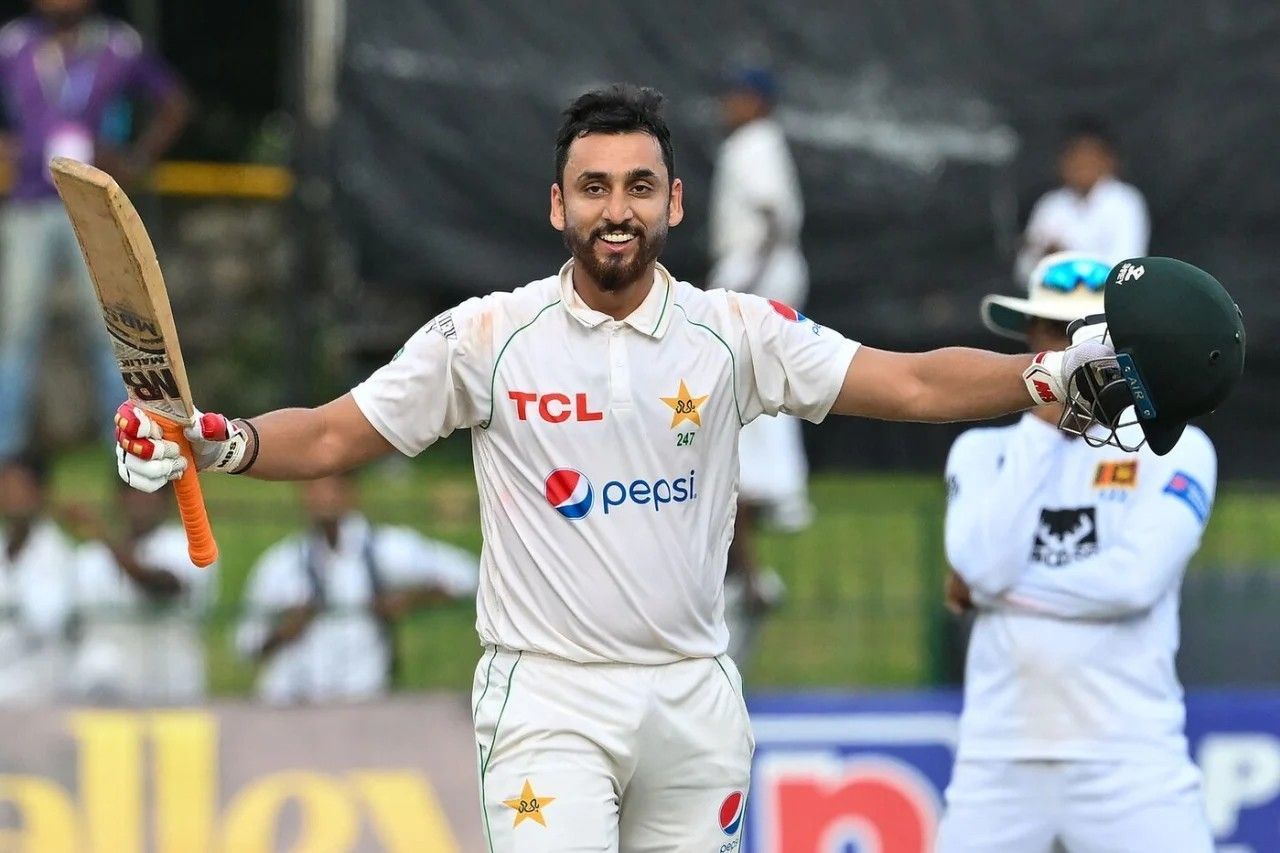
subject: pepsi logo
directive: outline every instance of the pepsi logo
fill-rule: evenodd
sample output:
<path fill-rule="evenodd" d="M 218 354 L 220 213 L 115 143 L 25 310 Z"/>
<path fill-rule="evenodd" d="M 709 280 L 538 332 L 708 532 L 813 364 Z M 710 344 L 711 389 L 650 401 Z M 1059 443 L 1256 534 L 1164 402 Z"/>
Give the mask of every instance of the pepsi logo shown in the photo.
<path fill-rule="evenodd" d="M 740 827 L 745 809 L 745 797 L 742 791 L 734 791 L 728 795 L 722 803 L 719 810 L 719 824 L 724 833 L 731 836 L 736 835 Z"/>
<path fill-rule="evenodd" d="M 807 319 L 805 316 L 793 308 L 777 300 L 767 300 L 777 314 L 792 322 L 799 322 Z"/>
<path fill-rule="evenodd" d="M 585 475 L 575 469 L 557 468 L 549 474 L 544 485 L 546 500 L 561 516 L 571 520 L 578 520 L 586 516 L 593 506 L 594 491 L 590 482 Z"/>

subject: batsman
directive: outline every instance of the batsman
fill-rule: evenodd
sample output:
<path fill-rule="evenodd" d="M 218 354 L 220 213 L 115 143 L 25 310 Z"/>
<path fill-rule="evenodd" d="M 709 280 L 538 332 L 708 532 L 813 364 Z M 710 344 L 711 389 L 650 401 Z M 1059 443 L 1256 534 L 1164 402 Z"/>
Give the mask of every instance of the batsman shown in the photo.
<path fill-rule="evenodd" d="M 345 470 L 396 451 L 413 457 L 456 429 L 470 428 L 484 539 L 476 621 L 483 652 L 475 672 L 473 710 L 485 836 L 494 852 L 732 850 L 740 846 L 754 743 L 723 617 L 723 580 L 736 503 L 739 429 L 757 417 L 786 413 L 819 422 L 830 413 L 902 421 L 940 422 L 984 419 L 1041 405 L 1063 404 L 1097 440 L 1115 440 L 1129 396 L 1116 340 L 1087 331 L 1063 350 L 1013 356 L 956 347 L 909 355 L 863 346 L 783 305 L 751 295 L 697 288 L 671 275 L 658 261 L 669 232 L 684 216 L 682 184 L 658 92 L 625 84 L 586 93 L 569 105 L 556 137 L 548 216 L 571 256 L 558 272 L 513 290 L 468 300 L 431 320 L 407 341 L 401 353 L 346 395 L 316 408 L 289 408 L 242 420 L 204 414 L 187 433 L 198 469 L 275 480 L 316 478 Z M 119 469 L 134 487 L 155 490 L 189 464 L 143 412 L 123 407 Z M 1186 414 L 1178 382 L 1143 372 L 1161 412 Z M 1234 381 L 1239 354 L 1215 339 L 1221 357 L 1201 367 Z M 1134 288 L 1158 295 L 1163 272 L 1151 266 Z M 1217 333 L 1229 320 L 1201 313 L 1195 329 Z"/>

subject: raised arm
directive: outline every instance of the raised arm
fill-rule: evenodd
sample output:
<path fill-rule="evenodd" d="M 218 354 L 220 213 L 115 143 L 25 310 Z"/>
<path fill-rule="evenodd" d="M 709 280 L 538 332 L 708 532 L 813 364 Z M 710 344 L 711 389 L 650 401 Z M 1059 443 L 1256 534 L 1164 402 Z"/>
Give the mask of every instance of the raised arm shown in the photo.
<path fill-rule="evenodd" d="M 895 421 L 946 422 L 988 419 L 1030 408 L 1035 402 L 1024 375 L 1033 365 L 1033 355 L 1007 355 L 967 348 L 945 348 L 923 353 L 898 353 L 861 346 L 851 362 L 832 410 L 836 413 Z M 1045 373 L 1046 394 L 1053 396 L 1043 402 L 1056 402 L 1062 382 Z"/>
<path fill-rule="evenodd" d="M 355 468 L 392 452 L 395 448 L 372 425 L 357 405 L 351 394 L 347 394 L 320 407 L 281 409 L 242 421 L 247 437 L 244 459 L 245 474 L 254 478 L 266 480 L 297 480 L 314 479 Z"/>
<path fill-rule="evenodd" d="M 192 443 L 197 470 L 241 474 L 267 480 L 312 480 L 354 468 L 395 450 L 413 456 L 457 428 L 474 426 L 486 412 L 492 363 L 485 333 L 492 325 L 474 321 L 484 308 L 481 300 L 472 300 L 436 318 L 413 335 L 393 359 L 344 396 L 318 407 L 282 409 L 253 417 L 231 420 L 217 414 L 201 414 L 185 433 Z M 160 428 L 137 407 L 126 402 L 117 412 L 118 468 L 121 477 L 139 490 L 152 491 L 181 475 L 186 466 L 176 443 L 164 440 Z"/>

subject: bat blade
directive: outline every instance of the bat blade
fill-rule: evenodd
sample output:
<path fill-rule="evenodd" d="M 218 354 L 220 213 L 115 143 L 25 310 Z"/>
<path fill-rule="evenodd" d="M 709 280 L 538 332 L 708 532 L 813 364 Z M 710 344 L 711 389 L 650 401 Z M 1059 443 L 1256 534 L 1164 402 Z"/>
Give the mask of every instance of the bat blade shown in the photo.
<path fill-rule="evenodd" d="M 139 215 L 125 193 L 108 174 L 88 164 L 62 157 L 53 159 L 49 168 L 78 240 L 96 292 L 116 360 L 130 400 L 153 416 L 160 424 L 167 439 L 177 441 L 188 461 L 187 471 L 174 485 L 192 559 L 196 565 L 207 566 L 216 560 L 217 550 L 206 512 L 189 444 L 181 429 L 192 422 L 195 413 L 169 300 L 153 245 Z"/>

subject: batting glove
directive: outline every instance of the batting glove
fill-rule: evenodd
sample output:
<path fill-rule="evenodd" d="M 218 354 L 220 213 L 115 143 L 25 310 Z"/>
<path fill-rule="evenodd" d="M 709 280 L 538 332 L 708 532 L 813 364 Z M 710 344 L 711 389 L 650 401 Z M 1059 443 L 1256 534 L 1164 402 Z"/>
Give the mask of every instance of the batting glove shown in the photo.
<path fill-rule="evenodd" d="M 1024 371 L 1023 378 L 1033 402 L 1037 405 L 1068 402 L 1069 397 L 1068 390 L 1073 376 L 1087 365 L 1097 362 L 1115 364 L 1115 352 L 1106 336 L 1105 318 L 1100 314 L 1074 323 L 1070 326 L 1071 343 L 1064 351 L 1048 351 L 1037 354 L 1031 365 Z"/>
<path fill-rule="evenodd" d="M 119 476 L 130 486 L 145 492 L 154 492 L 168 482 L 179 479 L 185 471 L 188 464 L 177 443 L 165 439 L 160 425 L 136 405 L 126 402 L 116 412 L 117 468 Z M 238 472 L 242 466 L 248 444 L 248 433 L 241 424 L 229 420 L 223 415 L 196 411 L 193 423 L 183 430 L 190 443 L 198 471 Z"/>

